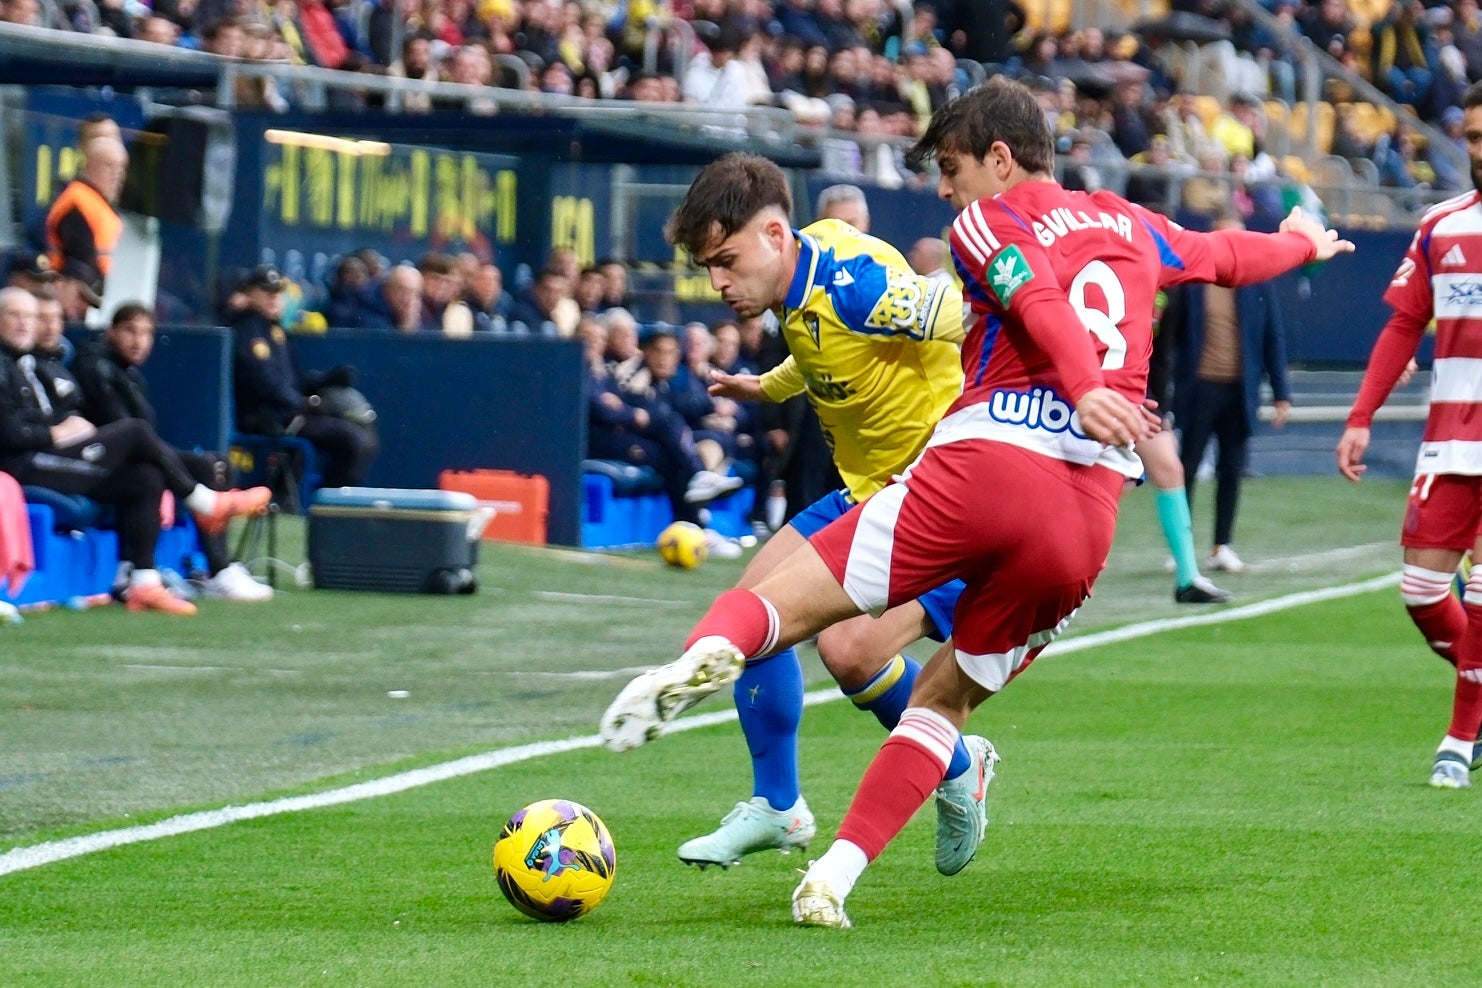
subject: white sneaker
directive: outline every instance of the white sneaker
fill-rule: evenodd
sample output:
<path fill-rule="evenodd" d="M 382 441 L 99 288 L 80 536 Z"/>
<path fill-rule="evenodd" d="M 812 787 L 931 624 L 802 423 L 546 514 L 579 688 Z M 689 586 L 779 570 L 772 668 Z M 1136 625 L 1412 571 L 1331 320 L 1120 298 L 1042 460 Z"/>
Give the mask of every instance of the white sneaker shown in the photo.
<path fill-rule="evenodd" d="M 664 726 L 689 707 L 735 682 L 745 667 L 745 658 L 735 646 L 721 636 L 707 636 L 697 641 L 677 660 L 644 673 L 632 680 L 609 706 L 600 719 L 599 732 L 603 745 L 614 752 L 630 750 L 658 737 Z"/>
<path fill-rule="evenodd" d="M 1204 560 L 1203 568 L 1235 573 L 1245 572 L 1247 566 L 1234 551 L 1230 545 L 1217 545 L 1211 554 Z"/>
<path fill-rule="evenodd" d="M 744 554 L 744 546 L 737 540 L 726 537 L 714 529 L 706 528 L 704 530 L 709 558 L 718 559 L 738 559 Z"/>
<path fill-rule="evenodd" d="M 948 876 L 956 875 L 972 861 L 986 834 L 987 818 L 985 804 L 987 787 L 994 777 L 996 764 L 1000 758 L 990 741 L 980 736 L 964 736 L 963 741 L 971 757 L 970 768 L 956 779 L 943 781 L 936 790 L 937 823 L 935 853 L 936 865 L 939 873 Z"/>
<path fill-rule="evenodd" d="M 733 492 L 744 486 L 745 481 L 739 477 L 727 476 L 708 470 L 703 470 L 691 476 L 684 498 L 688 504 L 704 504 Z"/>
<path fill-rule="evenodd" d="M 240 562 L 233 562 L 203 583 L 204 596 L 210 598 L 241 602 L 263 602 L 271 599 L 274 594 L 273 588 L 257 581 Z"/>
<path fill-rule="evenodd" d="M 793 893 L 791 909 L 795 924 L 802 926 L 849 929 L 852 925 L 843 908 L 843 902 L 826 882 L 820 879 L 810 879 L 807 875 Z"/>
<path fill-rule="evenodd" d="M 711 863 L 725 868 L 739 863 L 744 855 L 758 851 L 776 849 L 787 855 L 794 849 L 805 850 L 816 834 L 815 818 L 801 795 L 789 810 L 775 810 L 764 797 L 757 796 L 748 801 L 738 803 L 723 819 L 719 828 L 712 833 L 687 841 L 678 848 L 678 857 L 686 863 L 696 865 L 703 869 Z"/>

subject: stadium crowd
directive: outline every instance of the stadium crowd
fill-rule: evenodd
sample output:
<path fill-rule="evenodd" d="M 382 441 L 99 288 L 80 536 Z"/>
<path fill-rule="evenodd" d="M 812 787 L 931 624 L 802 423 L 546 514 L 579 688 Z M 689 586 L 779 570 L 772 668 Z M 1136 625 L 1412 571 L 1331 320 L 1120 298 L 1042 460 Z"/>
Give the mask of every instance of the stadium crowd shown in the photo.
<path fill-rule="evenodd" d="M 788 108 L 823 150 L 825 172 L 891 187 L 915 180 L 887 138 L 915 138 L 935 107 L 988 74 L 1003 72 L 1036 86 L 1056 121 L 1058 151 L 1080 150 L 1105 165 L 1152 164 L 1188 171 L 1229 172 L 1235 185 L 1274 178 L 1280 165 L 1266 153 L 1266 99 L 1291 107 L 1299 100 L 1294 59 L 1305 39 L 1458 143 L 1461 91 L 1482 76 L 1482 18 L 1476 0 L 1260 0 L 1271 18 L 1260 18 L 1232 0 L 1175 0 L 1171 17 L 1140 21 L 1135 32 L 1050 24 L 1013 0 L 949 0 L 912 4 L 882 0 L 697 0 L 606 3 L 551 0 L 426 0 L 398 5 L 382 0 L 130 0 L 3 0 L 0 16 L 4 21 L 119 36 L 233 58 L 638 103 L 681 103 L 723 110 L 761 104 Z M 1333 134 L 1333 154 L 1371 162 L 1385 186 L 1461 189 L 1466 180 L 1445 156 L 1430 153 L 1423 135 L 1403 113 L 1382 132 L 1339 119 Z M 1242 96 L 1217 116 L 1205 111 L 1196 134 L 1188 134 L 1195 81 L 1165 61 L 1166 41 L 1203 41 L 1204 58 L 1218 64 L 1223 96 Z M 287 110 L 297 98 L 292 81 L 239 78 L 237 104 Z M 495 101 L 411 93 L 403 110 L 497 113 Z M 1340 74 L 1328 76 L 1323 99 L 1347 107 L 1355 96 Z M 332 97 L 351 106 L 374 107 L 381 95 L 344 88 Z M 1153 139 L 1168 136 L 1166 157 Z"/>

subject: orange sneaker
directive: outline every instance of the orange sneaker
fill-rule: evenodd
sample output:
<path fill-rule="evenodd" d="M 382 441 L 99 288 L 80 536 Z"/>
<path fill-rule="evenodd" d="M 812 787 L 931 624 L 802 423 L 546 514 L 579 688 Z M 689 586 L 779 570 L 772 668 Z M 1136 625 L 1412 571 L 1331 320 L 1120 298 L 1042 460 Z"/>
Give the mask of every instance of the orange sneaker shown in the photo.
<path fill-rule="evenodd" d="M 125 594 L 125 602 L 128 610 L 134 612 L 157 611 L 182 616 L 194 616 L 198 611 L 193 603 L 178 597 L 171 593 L 161 584 L 129 587 Z"/>
<path fill-rule="evenodd" d="M 239 489 L 217 492 L 215 509 L 209 513 L 197 513 L 196 518 L 201 531 L 208 534 L 217 534 L 225 531 L 231 519 L 236 516 L 260 514 L 266 511 L 273 495 L 269 488 L 260 486 L 243 490 Z"/>

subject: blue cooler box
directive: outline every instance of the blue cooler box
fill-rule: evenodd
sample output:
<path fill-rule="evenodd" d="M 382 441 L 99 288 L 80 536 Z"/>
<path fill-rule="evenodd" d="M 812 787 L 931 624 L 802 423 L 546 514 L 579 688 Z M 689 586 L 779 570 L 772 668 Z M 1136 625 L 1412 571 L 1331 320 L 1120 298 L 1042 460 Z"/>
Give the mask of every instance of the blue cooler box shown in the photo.
<path fill-rule="evenodd" d="M 477 588 L 473 572 L 477 559 L 478 535 L 469 536 L 479 507 L 471 494 L 453 491 L 345 487 L 319 490 L 309 511 L 308 550 L 315 588 L 393 592 L 472 593 Z"/>

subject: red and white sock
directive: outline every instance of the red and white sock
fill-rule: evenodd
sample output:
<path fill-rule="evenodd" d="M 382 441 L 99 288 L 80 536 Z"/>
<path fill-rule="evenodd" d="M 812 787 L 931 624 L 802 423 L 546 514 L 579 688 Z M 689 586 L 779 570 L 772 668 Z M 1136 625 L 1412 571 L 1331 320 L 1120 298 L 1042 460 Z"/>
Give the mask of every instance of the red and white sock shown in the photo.
<path fill-rule="evenodd" d="M 749 590 L 737 588 L 727 591 L 719 596 L 706 614 L 695 627 L 686 642 L 686 650 L 701 638 L 713 636 L 722 637 L 741 651 L 748 659 L 769 653 L 777 644 L 780 623 L 777 611 L 771 603 Z"/>
<path fill-rule="evenodd" d="M 1401 588 L 1402 599 L 1411 618 L 1432 650 L 1453 665 L 1457 665 L 1457 649 L 1468 625 L 1467 608 L 1450 592 L 1455 573 L 1433 571 L 1407 563 L 1403 568 Z"/>
<path fill-rule="evenodd" d="M 1453 702 L 1453 714 L 1447 737 L 1461 743 L 1475 742 L 1482 719 L 1482 573 L 1475 567 L 1468 580 L 1463 597 L 1467 619 L 1467 629 L 1456 650 L 1458 671 Z"/>
<path fill-rule="evenodd" d="M 838 832 L 838 838 L 856 845 L 870 861 L 876 858 L 934 792 L 943 779 L 960 732 L 945 716 L 925 707 L 909 707 L 902 714 L 899 722 L 868 768 Z"/>

